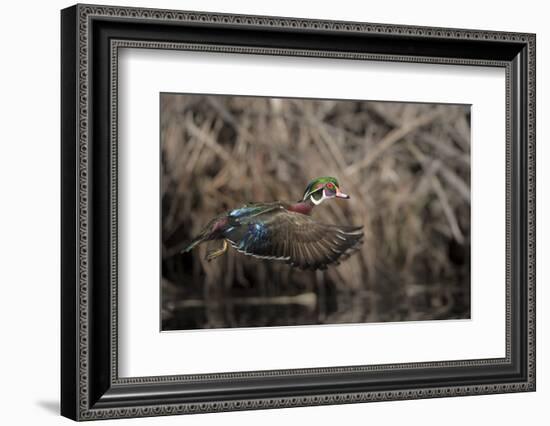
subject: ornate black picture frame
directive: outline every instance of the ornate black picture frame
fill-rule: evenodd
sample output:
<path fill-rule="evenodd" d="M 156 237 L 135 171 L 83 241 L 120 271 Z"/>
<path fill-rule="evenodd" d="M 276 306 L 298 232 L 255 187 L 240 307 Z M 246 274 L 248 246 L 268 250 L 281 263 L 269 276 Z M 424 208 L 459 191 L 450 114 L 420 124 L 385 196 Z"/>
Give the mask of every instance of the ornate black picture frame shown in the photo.
<path fill-rule="evenodd" d="M 281 18 L 85 5 L 76 5 L 61 12 L 62 86 L 62 186 L 62 264 L 61 303 L 62 337 L 61 414 L 75 420 L 148 416 L 253 409 L 499 393 L 535 390 L 535 35 L 517 33 Z M 365 60 L 504 67 L 506 74 L 506 205 L 506 328 L 506 354 L 505 358 L 419 363 L 352 366 L 194 375 L 122 378 L 118 376 L 117 279 L 117 60 L 120 47 L 189 50 Z"/>

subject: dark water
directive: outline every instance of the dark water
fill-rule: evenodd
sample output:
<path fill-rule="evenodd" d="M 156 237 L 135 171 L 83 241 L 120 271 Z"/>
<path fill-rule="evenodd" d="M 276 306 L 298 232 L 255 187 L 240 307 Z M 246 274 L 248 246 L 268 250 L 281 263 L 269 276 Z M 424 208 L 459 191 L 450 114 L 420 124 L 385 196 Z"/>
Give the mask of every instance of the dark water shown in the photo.
<path fill-rule="evenodd" d="M 231 259 L 227 259 L 207 273 L 200 269 L 193 271 L 193 267 L 201 264 L 191 255 L 180 255 L 164 260 L 165 279 L 162 285 L 162 330 L 180 330 L 214 328 L 253 327 L 354 323 L 456 319 L 470 318 L 470 286 L 464 284 L 465 277 L 458 275 L 446 282 L 427 284 L 406 285 L 390 278 L 379 277 L 372 290 L 348 288 L 344 282 L 333 281 L 331 272 L 303 272 L 289 267 L 255 259 L 246 262 L 242 274 L 228 273 Z M 262 281 L 250 281 L 247 275 L 265 277 Z M 231 275 L 231 281 L 226 280 Z"/>

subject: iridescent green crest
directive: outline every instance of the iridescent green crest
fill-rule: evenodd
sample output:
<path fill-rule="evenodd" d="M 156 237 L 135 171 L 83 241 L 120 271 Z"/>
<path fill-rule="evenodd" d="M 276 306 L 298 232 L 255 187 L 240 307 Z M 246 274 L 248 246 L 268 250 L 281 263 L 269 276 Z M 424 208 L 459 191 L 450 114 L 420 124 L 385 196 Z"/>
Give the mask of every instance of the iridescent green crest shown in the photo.
<path fill-rule="evenodd" d="M 332 177 L 320 177 L 311 181 L 306 188 L 303 197 L 303 201 L 307 200 L 312 194 L 319 190 L 323 188 L 325 184 L 329 183 L 333 183 L 337 187 L 339 187 L 339 184 L 336 178 Z"/>

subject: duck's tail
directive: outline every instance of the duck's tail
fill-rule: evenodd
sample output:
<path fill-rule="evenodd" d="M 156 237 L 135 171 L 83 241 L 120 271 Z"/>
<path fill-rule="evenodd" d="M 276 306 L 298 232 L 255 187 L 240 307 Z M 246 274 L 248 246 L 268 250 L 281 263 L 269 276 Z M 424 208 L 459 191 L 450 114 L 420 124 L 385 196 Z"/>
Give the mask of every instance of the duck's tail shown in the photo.
<path fill-rule="evenodd" d="M 220 221 L 220 217 L 216 217 L 207 224 L 203 228 L 196 237 L 192 239 L 184 249 L 179 252 L 184 253 L 191 251 L 195 247 L 203 242 L 208 241 L 215 238 L 216 234 L 216 230 L 220 227 L 218 222 Z"/>
<path fill-rule="evenodd" d="M 184 248 L 179 252 L 181 253 L 185 253 L 190 251 L 195 247 L 206 240 L 206 236 L 202 233 L 196 237 Z"/>

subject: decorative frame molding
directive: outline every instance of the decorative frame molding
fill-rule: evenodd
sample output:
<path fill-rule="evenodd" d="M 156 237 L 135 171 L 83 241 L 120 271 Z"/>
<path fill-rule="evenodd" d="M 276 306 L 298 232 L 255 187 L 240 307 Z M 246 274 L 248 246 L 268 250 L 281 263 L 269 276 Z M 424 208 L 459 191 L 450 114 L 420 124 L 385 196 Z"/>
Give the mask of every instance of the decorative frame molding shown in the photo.
<path fill-rule="evenodd" d="M 62 363 L 62 414 L 76 420 L 82 420 L 313 405 L 526 391 L 534 391 L 535 385 L 535 38 L 533 34 L 315 20 L 83 5 L 77 5 L 62 11 Z M 504 67 L 506 73 L 506 358 L 492 359 L 212 374 L 201 375 L 119 378 L 117 363 L 118 330 L 117 325 L 117 167 L 118 49 L 124 47 L 207 51 L 247 54 L 307 56 L 345 59 Z M 425 371 L 433 386 L 402 386 L 408 371 Z M 486 371 L 488 376 L 464 385 L 452 384 L 452 371 L 463 372 L 462 378 L 475 371 Z M 236 44 L 213 43 L 204 30 L 214 27 L 234 36 Z M 321 48 L 300 40 L 300 36 L 311 33 L 321 35 L 337 49 Z M 243 385 L 242 390 L 233 394 L 224 393 L 224 385 L 238 379 Z M 247 37 L 248 31 L 265 35 L 264 45 L 254 45 Z M 309 389 L 299 390 L 299 381 L 306 377 L 317 383 Z M 418 45 L 417 54 L 404 54 L 399 47 Z M 329 383 L 336 377 L 349 381 L 336 390 Z M 372 41 L 363 51 L 355 49 L 354 41 Z M 393 380 L 378 387 L 382 372 Z M 189 29 L 177 38 L 171 28 Z M 167 397 L 166 389 L 182 391 L 175 397 Z M 130 31 L 124 26 L 130 23 L 139 24 L 140 29 Z M 139 38 L 145 31 L 159 40 Z M 276 380 L 288 386 L 282 390 L 273 386 Z M 253 397 L 259 391 L 271 393 L 269 397 Z M 495 369 L 502 369 L 501 376 L 493 378 Z M 290 46 L 290 39 L 299 40 Z"/>

